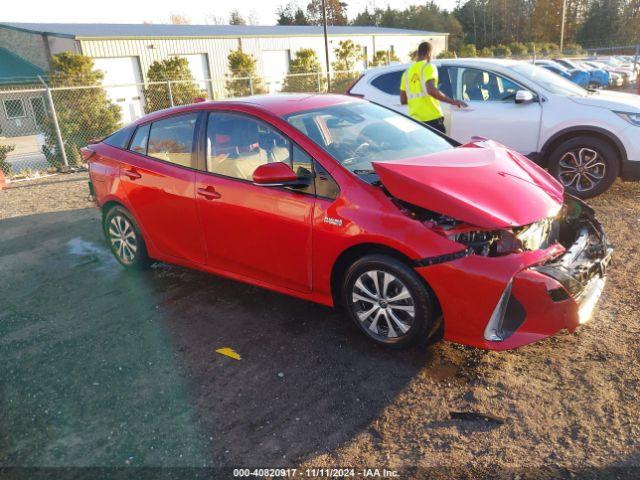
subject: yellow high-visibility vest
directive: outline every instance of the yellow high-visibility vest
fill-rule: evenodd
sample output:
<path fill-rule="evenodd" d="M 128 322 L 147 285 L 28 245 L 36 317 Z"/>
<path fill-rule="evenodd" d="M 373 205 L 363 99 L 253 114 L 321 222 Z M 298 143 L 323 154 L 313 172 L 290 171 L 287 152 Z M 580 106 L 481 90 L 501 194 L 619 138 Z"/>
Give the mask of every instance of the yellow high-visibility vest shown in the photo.
<path fill-rule="evenodd" d="M 409 114 L 413 118 L 419 121 L 425 122 L 437 119 L 443 116 L 442 109 L 438 100 L 427 93 L 426 82 L 433 79 L 437 87 L 438 83 L 438 71 L 436 66 L 429 62 L 425 61 L 419 61 L 411 65 L 403 74 L 401 81 L 400 89 L 406 92 Z"/>

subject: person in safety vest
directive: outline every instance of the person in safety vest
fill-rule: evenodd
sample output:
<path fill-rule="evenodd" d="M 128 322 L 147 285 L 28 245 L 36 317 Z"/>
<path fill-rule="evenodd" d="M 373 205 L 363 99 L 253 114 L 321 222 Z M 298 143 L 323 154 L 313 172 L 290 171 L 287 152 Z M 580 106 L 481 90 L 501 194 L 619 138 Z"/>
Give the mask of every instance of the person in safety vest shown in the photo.
<path fill-rule="evenodd" d="M 437 87 L 438 83 L 438 68 L 431 63 L 432 45 L 428 42 L 423 42 L 418 46 L 417 61 L 410 66 L 403 74 L 400 87 L 401 104 L 408 105 L 409 116 L 446 134 L 442 110 L 440 105 L 440 101 L 462 108 L 468 107 L 464 101 L 451 99 L 440 91 Z"/>

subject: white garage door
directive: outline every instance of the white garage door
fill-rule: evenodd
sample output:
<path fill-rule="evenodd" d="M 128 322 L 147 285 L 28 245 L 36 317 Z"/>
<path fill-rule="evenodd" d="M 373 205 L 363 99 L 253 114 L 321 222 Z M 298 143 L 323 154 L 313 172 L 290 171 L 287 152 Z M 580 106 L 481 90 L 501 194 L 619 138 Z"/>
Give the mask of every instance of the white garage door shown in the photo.
<path fill-rule="evenodd" d="M 211 87 L 210 82 L 206 81 L 210 78 L 207 54 L 192 54 L 188 55 L 179 55 L 187 60 L 194 79 L 198 80 L 198 84 L 202 89 L 206 91 L 208 98 L 211 98 Z"/>
<path fill-rule="evenodd" d="M 263 74 L 270 93 L 273 93 L 281 90 L 285 76 L 286 76 L 289 70 L 289 50 L 263 50 L 262 54 Z"/>
<path fill-rule="evenodd" d="M 109 98 L 121 108 L 123 122 L 128 123 L 144 115 L 144 99 L 141 86 L 142 80 L 138 58 L 136 57 L 121 57 L 117 58 L 100 58 L 94 59 L 94 65 L 96 69 L 101 70 L 104 74 L 103 84 Z"/>

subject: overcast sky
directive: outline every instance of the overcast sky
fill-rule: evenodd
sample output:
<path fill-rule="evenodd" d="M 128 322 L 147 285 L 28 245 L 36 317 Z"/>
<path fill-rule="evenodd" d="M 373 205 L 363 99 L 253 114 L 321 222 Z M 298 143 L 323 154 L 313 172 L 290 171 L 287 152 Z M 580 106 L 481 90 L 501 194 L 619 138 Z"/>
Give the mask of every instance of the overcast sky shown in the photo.
<path fill-rule="evenodd" d="M 275 12 L 278 6 L 287 2 L 287 0 L 236 0 L 232 2 L 193 0 L 155 0 L 151 1 L 131 0 L 110 0 L 106 3 L 82 2 L 75 0 L 30 0 L 25 1 L 10 1 L 10 6 L 6 6 L 0 10 L 0 22 L 46 22 L 69 23 L 140 23 L 144 21 L 151 21 L 155 23 L 166 23 L 171 12 L 179 13 L 189 18 L 193 24 L 203 24 L 208 16 L 217 16 L 227 21 L 231 8 L 238 8 L 245 18 L 252 14 L 259 24 L 272 25 L 276 22 Z M 384 8 L 391 2 L 383 0 L 347 0 L 349 17 L 352 18 L 367 6 Z M 413 4 L 423 3 L 418 0 L 393 0 L 392 5 L 398 8 Z M 439 5 L 448 9 L 454 8 L 457 0 L 435 0 Z M 299 4 L 306 5 L 307 1 L 299 0 Z"/>

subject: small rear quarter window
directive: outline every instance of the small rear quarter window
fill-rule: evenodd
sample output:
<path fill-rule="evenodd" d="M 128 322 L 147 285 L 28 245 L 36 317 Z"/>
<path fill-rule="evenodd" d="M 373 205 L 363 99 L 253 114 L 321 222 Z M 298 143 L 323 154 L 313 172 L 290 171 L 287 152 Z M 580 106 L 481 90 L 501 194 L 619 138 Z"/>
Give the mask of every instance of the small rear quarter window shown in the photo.
<path fill-rule="evenodd" d="M 388 94 L 393 95 L 400 95 L 400 85 L 403 72 L 402 70 L 391 72 L 380 75 L 372 80 L 371 83 L 374 87 Z"/>
<path fill-rule="evenodd" d="M 131 137 L 132 132 L 133 128 L 131 126 L 127 126 L 113 133 L 104 139 L 103 142 L 104 143 L 111 146 L 122 149 L 125 149 Z"/>

